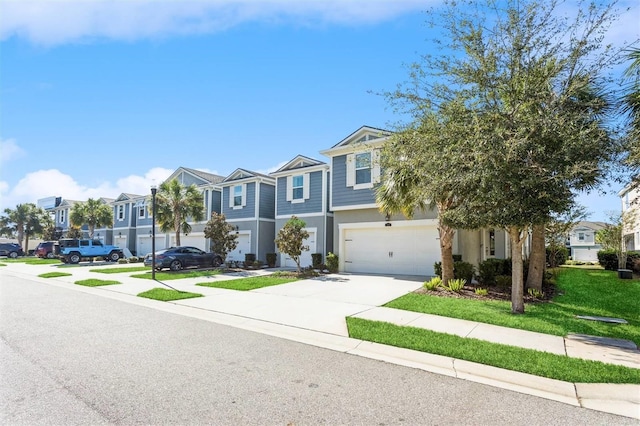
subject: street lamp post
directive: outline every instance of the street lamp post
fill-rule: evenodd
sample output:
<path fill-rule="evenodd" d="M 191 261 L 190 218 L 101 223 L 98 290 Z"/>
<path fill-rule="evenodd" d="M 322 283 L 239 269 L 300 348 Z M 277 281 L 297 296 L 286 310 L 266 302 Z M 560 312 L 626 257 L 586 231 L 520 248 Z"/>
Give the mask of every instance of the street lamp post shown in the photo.
<path fill-rule="evenodd" d="M 156 204 L 156 197 L 157 189 L 155 185 L 151 186 L 152 202 L 152 280 L 156 281 L 155 280 L 156 264 L 155 251 L 156 253 L 155 244 L 155 239 L 156 207 L 155 202 Z"/>

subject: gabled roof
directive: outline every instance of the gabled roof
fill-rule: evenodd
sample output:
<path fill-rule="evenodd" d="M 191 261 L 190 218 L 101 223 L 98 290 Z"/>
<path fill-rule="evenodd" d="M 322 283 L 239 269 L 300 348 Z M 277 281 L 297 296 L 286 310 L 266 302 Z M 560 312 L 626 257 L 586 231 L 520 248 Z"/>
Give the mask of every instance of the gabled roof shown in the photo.
<path fill-rule="evenodd" d="M 112 203 L 116 200 L 112 198 L 101 197 L 99 200 L 100 201 L 104 204 L 108 204 L 107 205 Z"/>
<path fill-rule="evenodd" d="M 122 193 L 113 201 L 116 202 L 127 201 L 132 200 L 137 198 L 142 197 L 142 195 L 127 193 Z"/>
<path fill-rule="evenodd" d="M 572 230 L 574 231 L 578 229 L 588 229 L 595 230 L 595 231 L 603 229 L 607 224 L 603 222 L 581 221 L 577 223 L 576 224 Z"/>
<path fill-rule="evenodd" d="M 65 207 L 72 206 L 77 203 L 81 202 L 82 201 L 74 200 L 63 199 L 60 204 L 60 205 L 55 208 Z"/>
<path fill-rule="evenodd" d="M 242 180 L 265 180 L 270 183 L 274 183 L 274 179 L 270 176 L 261 173 L 255 172 L 240 168 L 238 168 L 228 176 L 224 179 L 222 183 L 236 182 Z"/>
<path fill-rule="evenodd" d="M 287 172 L 298 171 L 301 169 L 305 169 L 323 167 L 329 168 L 325 162 L 314 159 L 302 155 L 298 155 L 274 172 L 270 173 L 271 176 L 286 174 Z"/>
<path fill-rule="evenodd" d="M 367 126 L 362 126 L 345 138 L 330 148 L 331 149 L 320 151 L 324 155 L 331 156 L 332 153 L 347 151 L 355 145 L 378 144 L 394 133 L 388 130 Z"/>
<path fill-rule="evenodd" d="M 203 182 L 199 185 L 210 184 L 216 184 L 222 182 L 225 177 L 214 174 L 194 169 L 183 167 L 181 166 L 168 177 L 165 181 L 166 182 L 170 181 L 178 177 L 182 173 L 186 173 L 191 175 L 197 178 Z"/>

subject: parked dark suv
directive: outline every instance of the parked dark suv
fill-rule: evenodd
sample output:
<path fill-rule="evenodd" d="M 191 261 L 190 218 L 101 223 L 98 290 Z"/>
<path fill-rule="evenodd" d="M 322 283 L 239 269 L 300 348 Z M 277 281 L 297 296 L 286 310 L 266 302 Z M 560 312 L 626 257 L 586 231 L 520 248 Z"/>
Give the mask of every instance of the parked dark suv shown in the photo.
<path fill-rule="evenodd" d="M 40 243 L 36 248 L 34 252 L 35 255 L 40 258 L 46 258 L 51 259 L 55 257 L 57 253 L 58 249 L 57 247 L 58 243 L 54 241 L 46 241 Z"/>
<path fill-rule="evenodd" d="M 13 243 L 0 243 L 0 256 L 6 256 L 9 258 L 16 258 L 19 256 L 23 256 L 24 254 L 23 248 L 19 244 Z"/>

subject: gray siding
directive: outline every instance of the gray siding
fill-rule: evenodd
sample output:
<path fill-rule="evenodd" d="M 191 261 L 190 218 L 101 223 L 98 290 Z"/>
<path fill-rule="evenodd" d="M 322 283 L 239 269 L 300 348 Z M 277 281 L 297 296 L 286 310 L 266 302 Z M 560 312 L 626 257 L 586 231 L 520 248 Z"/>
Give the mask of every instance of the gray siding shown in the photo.
<path fill-rule="evenodd" d="M 310 172 L 309 185 L 309 198 L 303 202 L 299 203 L 293 203 L 287 200 L 287 176 L 278 178 L 277 186 L 278 196 L 277 215 L 296 215 L 309 213 L 322 212 L 322 187 L 323 171 Z"/>
<path fill-rule="evenodd" d="M 264 218 L 275 219 L 275 188 L 273 185 L 262 183 L 260 185 L 259 217 Z"/>
<path fill-rule="evenodd" d="M 181 173 L 177 178 L 178 180 L 186 186 L 193 184 L 197 186 L 202 184 L 206 182 L 201 179 L 201 178 L 193 176 L 193 175 L 185 173 Z"/>
<path fill-rule="evenodd" d="M 236 219 L 251 218 L 255 217 L 255 196 L 256 182 L 251 182 L 246 184 L 246 205 L 240 209 L 234 209 L 229 207 L 229 195 L 233 186 L 227 186 L 223 188 L 223 197 L 222 210 L 227 220 Z"/>
<path fill-rule="evenodd" d="M 275 252 L 275 222 L 271 221 L 260 221 L 260 232 L 258 244 L 259 246 L 256 252 L 256 259 L 266 263 L 266 253 L 271 253 Z M 252 247 L 255 243 L 255 241 L 252 241 Z"/>
<path fill-rule="evenodd" d="M 375 204 L 375 192 L 373 188 L 356 190 L 346 186 L 346 174 L 347 170 L 346 163 L 346 155 L 332 157 L 333 171 L 333 177 L 331 181 L 332 193 L 332 199 L 333 207 L 340 207 Z"/>

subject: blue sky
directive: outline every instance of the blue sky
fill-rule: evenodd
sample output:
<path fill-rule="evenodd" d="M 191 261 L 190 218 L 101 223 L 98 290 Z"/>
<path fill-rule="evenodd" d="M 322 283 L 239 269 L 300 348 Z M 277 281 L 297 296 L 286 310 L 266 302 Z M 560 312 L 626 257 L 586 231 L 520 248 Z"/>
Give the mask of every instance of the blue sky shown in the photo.
<path fill-rule="evenodd" d="M 419 60 L 419 55 L 431 51 L 425 12 L 430 2 L 412 0 L 294 1 L 275 0 L 271 2 L 215 0 L 151 2 L 147 0 L 93 1 L 33 1 L 1 0 L 0 44 L 0 209 L 54 195 L 73 200 L 117 196 L 121 193 L 147 194 L 151 185 L 160 182 L 181 165 L 227 176 L 238 167 L 261 172 L 271 172 L 298 154 L 328 161 L 318 152 L 333 145 L 363 125 L 386 128 L 399 119 L 376 92 L 392 89 L 407 77 L 406 64 Z M 593 213 L 590 220 L 606 220 L 608 212 L 621 209 L 616 195 L 600 196 L 596 193 L 579 198 Z M 639 7 L 634 7 L 608 35 L 614 41 L 638 39 Z M 605 190 L 620 190 L 617 185 Z"/>

